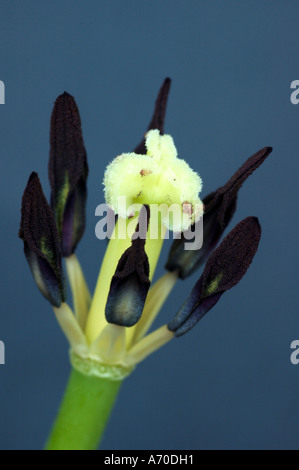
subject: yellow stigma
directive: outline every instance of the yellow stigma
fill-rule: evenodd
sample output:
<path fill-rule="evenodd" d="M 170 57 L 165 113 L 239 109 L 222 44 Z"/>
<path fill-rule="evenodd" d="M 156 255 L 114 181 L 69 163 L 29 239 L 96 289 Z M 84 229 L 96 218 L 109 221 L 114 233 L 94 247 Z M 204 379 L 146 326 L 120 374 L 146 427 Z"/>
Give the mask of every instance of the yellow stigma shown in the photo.
<path fill-rule="evenodd" d="M 141 155 L 130 153 L 125 153 L 115 158 L 107 167 L 104 178 L 105 195 L 106 203 L 119 215 L 124 218 L 131 216 L 130 206 L 134 204 L 159 205 L 164 205 L 164 211 L 161 219 L 167 228 L 176 231 L 187 230 L 191 224 L 200 219 L 203 213 L 203 205 L 197 194 L 202 190 L 202 182 L 200 176 L 190 168 L 185 161 L 177 157 L 177 151 L 171 136 L 167 135 L 161 136 L 158 130 L 150 130 L 146 136 L 147 155 Z"/>

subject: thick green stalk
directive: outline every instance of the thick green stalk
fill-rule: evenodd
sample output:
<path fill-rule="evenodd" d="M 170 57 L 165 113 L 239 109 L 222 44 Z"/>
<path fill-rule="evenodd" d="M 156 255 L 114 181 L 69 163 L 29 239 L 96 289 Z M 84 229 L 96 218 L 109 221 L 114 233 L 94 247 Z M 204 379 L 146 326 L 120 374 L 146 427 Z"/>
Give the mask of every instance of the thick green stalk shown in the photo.
<path fill-rule="evenodd" d="M 82 374 L 74 369 L 71 374 L 59 412 L 46 446 L 45 450 L 95 450 L 97 449 L 111 412 L 122 381 L 112 381 L 106 378 L 90 377 Z"/>

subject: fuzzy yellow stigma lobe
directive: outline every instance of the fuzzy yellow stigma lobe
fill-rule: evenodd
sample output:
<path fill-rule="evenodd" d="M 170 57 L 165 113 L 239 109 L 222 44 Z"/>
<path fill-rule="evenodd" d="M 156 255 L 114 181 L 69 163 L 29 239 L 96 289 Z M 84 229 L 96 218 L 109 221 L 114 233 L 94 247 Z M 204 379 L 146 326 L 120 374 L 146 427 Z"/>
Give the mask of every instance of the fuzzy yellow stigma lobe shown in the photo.
<path fill-rule="evenodd" d="M 147 132 L 146 141 L 147 155 L 142 155 L 131 153 L 125 153 L 115 158 L 107 167 L 104 178 L 105 198 L 108 205 L 120 216 L 124 218 L 130 217 L 132 213 L 132 205 L 139 204 L 161 207 L 162 221 L 167 228 L 174 231 L 180 231 L 187 230 L 191 224 L 199 220 L 203 213 L 203 205 L 197 194 L 202 190 L 202 181 L 199 175 L 191 169 L 185 161 L 177 157 L 177 151 L 171 135 L 161 135 L 157 129 Z"/>

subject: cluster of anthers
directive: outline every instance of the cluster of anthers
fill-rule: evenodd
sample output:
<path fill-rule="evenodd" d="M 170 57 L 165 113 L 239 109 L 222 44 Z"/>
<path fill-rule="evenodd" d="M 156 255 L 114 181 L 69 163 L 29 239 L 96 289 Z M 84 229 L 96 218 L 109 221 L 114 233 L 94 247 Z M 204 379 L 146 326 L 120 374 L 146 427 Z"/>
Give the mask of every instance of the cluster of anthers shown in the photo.
<path fill-rule="evenodd" d="M 138 363 L 169 341 L 186 333 L 218 302 L 223 293 L 237 284 L 246 272 L 257 250 L 261 233 L 257 217 L 246 217 L 218 244 L 235 211 L 238 192 L 244 181 L 267 157 L 272 149 L 266 146 L 248 159 L 224 186 L 211 193 L 201 201 L 198 196 L 202 186 L 201 178 L 178 156 L 172 137 L 163 133 L 165 113 L 171 79 L 166 79 L 159 92 L 153 116 L 144 138 L 132 153 L 125 153 L 115 158 L 107 167 L 104 178 L 105 203 L 114 211 L 116 223 L 106 251 L 93 297 L 89 293 L 75 250 L 84 232 L 88 168 L 78 109 L 73 97 L 66 93 L 59 96 L 55 103 L 51 119 L 49 174 L 51 189 L 50 205 L 46 200 L 37 173 L 31 174 L 23 196 L 21 223 L 19 235 L 23 240 L 25 254 L 35 280 L 41 292 L 52 305 L 57 319 L 70 344 L 71 364 L 83 374 L 120 380 L 127 376 Z M 204 263 L 206 263 L 199 279 L 179 311 L 169 323 L 149 333 L 154 321 L 178 279 L 185 279 Z M 151 284 L 167 229 L 176 232 L 166 265 L 166 274 Z M 196 249 L 186 249 L 186 242 L 201 223 L 203 244 Z M 67 274 L 73 297 L 73 311 L 66 302 L 66 285 L 61 258 L 65 258 Z"/>

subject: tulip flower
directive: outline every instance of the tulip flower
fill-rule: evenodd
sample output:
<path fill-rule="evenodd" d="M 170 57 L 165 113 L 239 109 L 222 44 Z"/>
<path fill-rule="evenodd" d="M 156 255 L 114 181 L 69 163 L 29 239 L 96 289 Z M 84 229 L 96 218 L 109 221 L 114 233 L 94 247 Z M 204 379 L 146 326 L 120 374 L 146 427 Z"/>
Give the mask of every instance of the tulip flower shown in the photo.
<path fill-rule="evenodd" d="M 56 317 L 69 343 L 72 371 L 64 397 L 46 447 L 50 450 L 91 450 L 97 447 L 123 380 L 131 374 L 137 365 L 168 342 L 186 333 L 216 304 L 224 293 L 236 285 L 245 274 L 257 251 L 261 233 L 260 225 L 256 217 L 247 217 L 238 224 L 215 249 L 234 213 L 239 189 L 246 179 L 267 157 L 273 149 L 266 147 L 247 160 L 226 184 L 201 200 L 202 179 L 181 156 L 181 149 L 176 149 L 174 137 L 164 133 L 165 112 L 171 83 L 168 77 L 160 89 L 151 121 L 145 134 L 133 152 L 129 149 L 109 161 L 103 178 L 105 203 L 114 213 L 116 222 L 109 241 L 92 297 L 75 251 L 85 229 L 88 166 L 78 107 L 73 97 L 65 92 L 56 99 L 51 119 L 49 175 L 51 189 L 50 206 L 46 200 L 37 174 L 32 172 L 23 196 L 21 224 L 19 235 L 24 242 L 25 254 L 35 280 L 42 293 L 52 305 Z M 187 299 L 176 315 L 172 312 L 168 323 L 149 332 L 158 314 L 179 278 L 184 280 L 209 258 L 202 273 Z M 169 231 L 181 236 L 174 241 L 168 257 L 166 274 L 153 283 L 153 278 L 165 237 Z M 186 250 L 187 231 L 197 228 L 203 223 L 203 246 L 195 250 Z M 67 301 L 62 263 L 64 257 L 72 298 L 72 309 Z"/>

